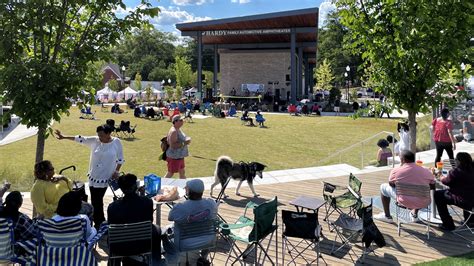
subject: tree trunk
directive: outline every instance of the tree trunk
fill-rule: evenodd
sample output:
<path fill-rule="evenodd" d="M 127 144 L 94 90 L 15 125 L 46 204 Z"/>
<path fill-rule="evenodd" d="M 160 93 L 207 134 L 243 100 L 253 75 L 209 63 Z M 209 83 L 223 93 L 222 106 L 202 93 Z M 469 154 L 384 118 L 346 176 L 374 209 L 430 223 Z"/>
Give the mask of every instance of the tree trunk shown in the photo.
<path fill-rule="evenodd" d="M 410 130 L 410 150 L 414 153 L 416 154 L 416 137 L 417 129 L 416 116 L 416 112 L 408 109 L 409 132 Z"/>
<path fill-rule="evenodd" d="M 46 129 L 41 127 L 38 130 L 37 141 L 36 154 L 35 163 L 39 162 L 43 160 L 44 153 L 45 139 L 45 135 Z"/>

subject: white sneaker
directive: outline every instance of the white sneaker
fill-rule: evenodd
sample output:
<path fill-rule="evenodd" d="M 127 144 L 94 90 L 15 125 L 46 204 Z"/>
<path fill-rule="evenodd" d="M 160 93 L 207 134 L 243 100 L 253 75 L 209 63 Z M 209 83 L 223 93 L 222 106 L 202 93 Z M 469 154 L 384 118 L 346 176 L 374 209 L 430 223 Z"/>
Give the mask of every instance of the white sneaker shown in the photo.
<path fill-rule="evenodd" d="M 410 218 L 411 218 L 410 222 L 416 223 L 420 221 L 419 220 L 418 216 L 415 216 L 411 211 L 410 213 Z"/>
<path fill-rule="evenodd" d="M 384 212 L 380 212 L 382 213 L 379 213 L 373 216 L 374 219 L 385 222 L 390 223 L 394 222 L 393 221 L 392 217 L 387 217 Z"/>

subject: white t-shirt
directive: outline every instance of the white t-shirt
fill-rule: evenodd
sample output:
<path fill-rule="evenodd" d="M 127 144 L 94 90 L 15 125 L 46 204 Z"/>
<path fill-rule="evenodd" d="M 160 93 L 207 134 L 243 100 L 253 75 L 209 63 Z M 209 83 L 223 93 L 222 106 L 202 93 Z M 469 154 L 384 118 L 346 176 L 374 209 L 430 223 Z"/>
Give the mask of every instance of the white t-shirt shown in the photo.
<path fill-rule="evenodd" d="M 103 188 L 108 186 L 108 182 L 115 170 L 117 165 L 124 163 L 122 144 L 118 138 L 112 137 L 112 141 L 108 143 L 101 143 L 97 136 L 84 137 L 79 135 L 75 137 L 75 141 L 91 148 L 90 162 L 88 176 L 90 186 L 98 188 Z"/>

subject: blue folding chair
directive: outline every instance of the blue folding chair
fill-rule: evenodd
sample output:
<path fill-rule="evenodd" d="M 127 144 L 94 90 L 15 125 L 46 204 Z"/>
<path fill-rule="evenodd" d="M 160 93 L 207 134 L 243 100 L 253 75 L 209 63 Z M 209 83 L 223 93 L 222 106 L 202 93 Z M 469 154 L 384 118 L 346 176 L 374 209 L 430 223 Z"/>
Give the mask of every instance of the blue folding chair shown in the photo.
<path fill-rule="evenodd" d="M 14 247 L 15 243 L 14 236 L 13 222 L 9 219 L 4 218 L 0 218 L 0 264 L 9 263 L 19 263 L 18 259 L 14 251 Z"/>

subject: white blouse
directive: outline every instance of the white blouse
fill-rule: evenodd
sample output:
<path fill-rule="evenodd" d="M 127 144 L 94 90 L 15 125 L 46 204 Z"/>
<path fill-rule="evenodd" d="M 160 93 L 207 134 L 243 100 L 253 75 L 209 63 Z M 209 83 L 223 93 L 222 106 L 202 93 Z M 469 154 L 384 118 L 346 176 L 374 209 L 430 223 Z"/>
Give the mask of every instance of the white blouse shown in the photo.
<path fill-rule="evenodd" d="M 121 142 L 118 138 L 112 137 L 112 141 L 108 143 L 102 143 L 97 136 L 84 137 L 79 135 L 75 137 L 75 141 L 86 146 L 89 146 L 91 150 L 90 161 L 88 176 L 90 186 L 100 188 L 108 187 L 108 181 L 112 176 L 118 164 L 123 164 L 124 162 L 123 151 Z"/>

